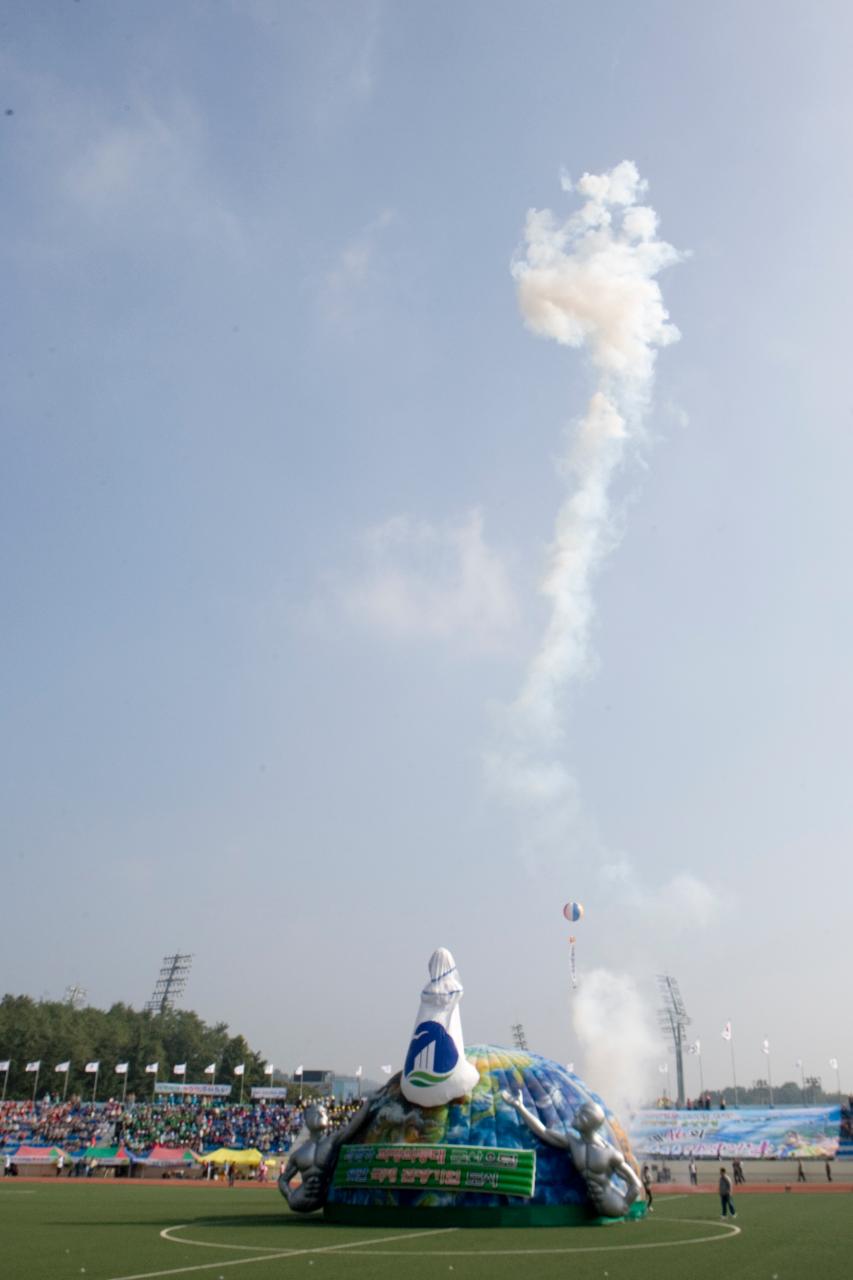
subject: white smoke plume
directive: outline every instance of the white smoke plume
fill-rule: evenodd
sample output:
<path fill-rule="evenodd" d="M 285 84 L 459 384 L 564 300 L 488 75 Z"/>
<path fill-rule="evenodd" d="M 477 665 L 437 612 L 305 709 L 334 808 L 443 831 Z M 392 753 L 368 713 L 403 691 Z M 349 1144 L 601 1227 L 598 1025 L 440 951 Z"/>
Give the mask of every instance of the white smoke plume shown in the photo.
<path fill-rule="evenodd" d="M 582 983 L 573 997 L 573 1022 L 578 1045 L 583 1053 L 584 1076 L 619 1115 L 644 1103 L 654 1090 L 656 1066 L 661 1054 L 660 1040 L 655 1031 L 653 1011 L 649 1009 L 632 977 L 596 968 L 584 975 Z"/>
<path fill-rule="evenodd" d="M 518 809 L 527 849 L 563 842 L 579 814 L 575 781 L 557 754 L 563 735 L 563 699 L 568 685 L 589 670 L 594 575 L 617 539 L 612 516 L 611 485 L 629 446 L 642 435 L 642 418 L 650 398 L 657 350 L 680 336 L 669 320 L 656 277 L 663 268 L 679 261 L 682 255 L 657 235 L 657 214 L 640 200 L 646 188 L 633 162 L 625 161 L 606 174 L 585 174 L 574 188 L 584 203 L 562 224 L 548 210 L 528 212 L 525 239 L 512 265 L 521 311 L 529 328 L 566 346 L 585 349 L 597 383 L 582 419 L 570 433 L 559 469 L 570 491 L 558 512 L 541 591 L 550 603 L 550 621 L 515 702 L 507 709 L 500 727 L 500 744 L 485 758 L 488 781 Z M 562 187 L 572 189 L 564 176 Z"/>
<path fill-rule="evenodd" d="M 629 442 L 641 433 L 643 413 L 650 397 L 657 349 L 679 339 L 678 330 L 670 323 L 656 277 L 663 268 L 679 261 L 681 254 L 657 236 L 657 216 L 650 207 L 637 203 L 646 186 L 633 163 L 627 160 L 605 175 L 585 175 L 576 186 L 585 203 L 566 223 L 558 224 L 550 211 L 530 211 L 527 220 L 524 249 L 516 257 L 512 268 L 524 320 L 534 332 L 587 352 L 598 382 L 583 418 L 570 440 L 560 468 L 572 490 L 558 513 L 542 591 L 552 604 L 551 620 L 515 707 L 519 716 L 545 741 L 559 737 L 559 697 L 567 682 L 582 673 L 587 665 L 592 612 L 591 583 L 596 567 L 614 544 L 609 489 Z"/>

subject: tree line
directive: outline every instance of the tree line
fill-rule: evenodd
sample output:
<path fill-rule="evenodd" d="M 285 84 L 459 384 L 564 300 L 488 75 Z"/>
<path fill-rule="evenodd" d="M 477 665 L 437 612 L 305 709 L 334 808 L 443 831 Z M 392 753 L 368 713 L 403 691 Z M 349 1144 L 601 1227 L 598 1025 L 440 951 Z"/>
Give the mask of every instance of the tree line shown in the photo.
<path fill-rule="evenodd" d="M 847 1104 L 847 1095 L 839 1095 L 837 1090 L 824 1088 L 821 1078 L 816 1076 L 806 1076 L 803 1082 L 788 1081 L 772 1085 L 772 1103 L 774 1107 L 814 1106 Z M 766 1107 L 771 1106 L 771 1089 L 768 1081 L 759 1079 L 748 1085 L 737 1085 L 737 1101 L 739 1107 L 747 1106 Z M 735 1088 L 731 1086 L 721 1090 L 716 1089 L 706 1090 L 711 1110 L 719 1110 L 721 1101 L 725 1100 L 726 1108 L 733 1108 L 735 1103 Z M 662 1095 L 647 1105 L 656 1108 L 671 1109 L 675 1107 L 675 1101 Z"/>
<path fill-rule="evenodd" d="M 117 1064 L 128 1063 L 126 1095 L 148 1100 L 153 1093 L 154 1074 L 145 1072 L 146 1066 L 158 1062 L 157 1080 L 193 1083 L 212 1080 L 203 1070 L 215 1063 L 215 1083 L 232 1084 L 232 1098 L 238 1095 L 240 1079 L 233 1070 L 244 1065 L 243 1085 L 246 1096 L 251 1085 L 271 1084 L 262 1055 L 252 1050 L 242 1035 L 232 1036 L 224 1022 L 209 1026 L 193 1011 L 170 1009 L 158 1014 L 137 1011 L 120 1002 L 105 1011 L 92 1007 L 76 1008 L 68 1002 L 41 1000 L 6 994 L 0 1002 L 0 1062 L 10 1061 L 6 1098 L 32 1098 L 36 1073 L 26 1071 L 28 1063 L 40 1062 L 37 1095 L 93 1097 L 94 1076 L 85 1072 L 86 1063 L 100 1062 L 96 1098 L 122 1097 L 125 1077 L 114 1072 Z M 186 1063 L 186 1074 L 180 1078 L 173 1076 L 173 1066 Z M 65 1072 L 56 1073 L 56 1066 L 70 1062 L 66 1083 Z"/>

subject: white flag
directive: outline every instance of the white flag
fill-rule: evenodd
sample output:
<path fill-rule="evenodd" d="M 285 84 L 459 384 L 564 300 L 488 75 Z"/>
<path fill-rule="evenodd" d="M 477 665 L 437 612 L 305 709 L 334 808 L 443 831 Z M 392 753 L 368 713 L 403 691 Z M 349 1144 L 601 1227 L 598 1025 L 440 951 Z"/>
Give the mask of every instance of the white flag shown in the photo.
<path fill-rule="evenodd" d="M 159 1066 L 159 1062 L 156 1062 L 145 1065 L 145 1073 L 152 1073 L 156 1074 L 158 1070 Z"/>
<path fill-rule="evenodd" d="M 699 1039 L 686 1046 L 687 1053 L 693 1055 L 697 1055 L 701 1053 L 701 1044 Z"/>
<path fill-rule="evenodd" d="M 270 1062 L 265 1065 L 264 1070 L 264 1074 L 272 1077 L 274 1070 L 274 1064 Z"/>
<path fill-rule="evenodd" d="M 236 1076 L 243 1076 L 245 1072 L 245 1064 L 240 1064 L 236 1066 L 235 1065 L 233 1073 Z"/>
<path fill-rule="evenodd" d="M 114 1070 L 115 1074 L 124 1075 L 128 1073 L 129 1064 L 130 1063 L 126 1062 L 116 1064 Z"/>
<path fill-rule="evenodd" d="M 393 1069 L 391 1064 L 386 1064 L 381 1066 L 381 1071 L 387 1075 L 391 1076 Z"/>
<path fill-rule="evenodd" d="M 204 1074 L 215 1075 L 216 1069 L 216 1063 L 212 1063 L 204 1068 Z"/>
<path fill-rule="evenodd" d="M 85 1064 L 84 1071 L 86 1073 L 97 1073 L 99 1070 L 99 1061 L 93 1061 Z"/>
<path fill-rule="evenodd" d="M 186 1072 L 186 1067 L 187 1065 L 184 1061 L 184 1063 L 173 1065 L 173 1074 L 178 1075 L 185 1076 Z"/>
<path fill-rule="evenodd" d="M 665 1064 L 660 1064 L 658 1069 L 661 1074 L 668 1074 L 668 1064 L 664 1063 Z"/>
<path fill-rule="evenodd" d="M 567 1070 L 572 1073 L 574 1073 L 574 1062 L 571 1062 L 566 1064 Z"/>
<path fill-rule="evenodd" d="M 801 1069 L 803 1065 L 803 1063 L 801 1059 L 797 1059 L 794 1064 L 796 1069 Z"/>
<path fill-rule="evenodd" d="M 725 1024 L 725 1025 L 721 1033 L 723 1039 L 727 1041 L 732 1041 L 732 1025 L 730 1021 Z"/>
<path fill-rule="evenodd" d="M 294 1076 L 302 1076 L 304 1072 L 304 1067 L 301 1065 L 295 1069 Z"/>
<path fill-rule="evenodd" d="M 10 1070 L 11 1060 L 4 1060 L 0 1062 L 0 1071 L 7 1072 Z"/>
<path fill-rule="evenodd" d="M 70 1060 L 56 1065 L 55 1070 L 56 1073 L 67 1073 L 70 1069 Z"/>
<path fill-rule="evenodd" d="M 770 1055 L 770 1043 L 768 1039 L 764 1039 L 762 1042 L 762 1052 L 766 1055 Z"/>
<path fill-rule="evenodd" d="M 39 1071 L 41 1065 L 40 1060 L 35 1060 L 37 1061 L 28 1062 L 25 1069 L 27 1073 L 30 1073 Z"/>
<path fill-rule="evenodd" d="M 355 1070 L 355 1078 L 360 1079 L 363 1073 L 363 1069 L 361 1065 Z"/>
<path fill-rule="evenodd" d="M 829 1064 L 831 1069 L 837 1071 L 839 1066 L 838 1059 L 836 1058 L 829 1058 Z"/>

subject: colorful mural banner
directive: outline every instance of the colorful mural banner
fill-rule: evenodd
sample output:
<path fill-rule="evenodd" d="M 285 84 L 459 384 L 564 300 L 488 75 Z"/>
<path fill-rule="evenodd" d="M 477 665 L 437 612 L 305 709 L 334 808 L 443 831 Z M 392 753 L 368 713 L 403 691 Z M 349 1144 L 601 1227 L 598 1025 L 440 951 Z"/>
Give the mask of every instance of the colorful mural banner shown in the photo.
<path fill-rule="evenodd" d="M 442 1145 L 404 1144 L 383 1145 L 343 1145 L 334 1174 L 334 1187 L 370 1189 L 386 1188 L 421 1191 L 435 1189 L 532 1197 L 535 1183 L 535 1151 L 528 1150 Z"/>
<path fill-rule="evenodd" d="M 765 1158 L 769 1159 L 833 1157 L 838 1153 L 841 1117 L 841 1107 L 837 1106 L 794 1108 L 747 1108 L 719 1111 L 689 1110 L 647 1110 L 634 1113 L 629 1123 L 629 1135 L 633 1151 L 638 1158 Z"/>

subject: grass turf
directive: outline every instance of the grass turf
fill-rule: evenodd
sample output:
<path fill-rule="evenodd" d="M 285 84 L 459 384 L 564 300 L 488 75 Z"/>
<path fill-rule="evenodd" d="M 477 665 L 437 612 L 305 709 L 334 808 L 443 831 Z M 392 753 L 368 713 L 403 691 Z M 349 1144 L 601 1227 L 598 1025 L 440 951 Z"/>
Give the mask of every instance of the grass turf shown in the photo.
<path fill-rule="evenodd" d="M 507 1280 L 530 1276 L 542 1280 L 570 1275 L 577 1280 L 720 1280 L 846 1280 L 853 1275 L 853 1196 L 750 1195 L 738 1198 L 737 1236 L 721 1228 L 717 1196 L 658 1197 L 654 1214 L 642 1222 L 601 1227 L 427 1231 L 353 1228 L 325 1224 L 320 1217 L 303 1219 L 288 1213 L 276 1189 L 149 1185 L 80 1181 L 30 1183 L 0 1179 L 0 1272 L 5 1280 L 105 1280 L 178 1276 L 232 1280 L 266 1280 L 293 1275 L 318 1280 L 435 1280 L 436 1274 L 454 1272 L 452 1280 Z M 177 1241 L 160 1236 L 168 1228 Z"/>

